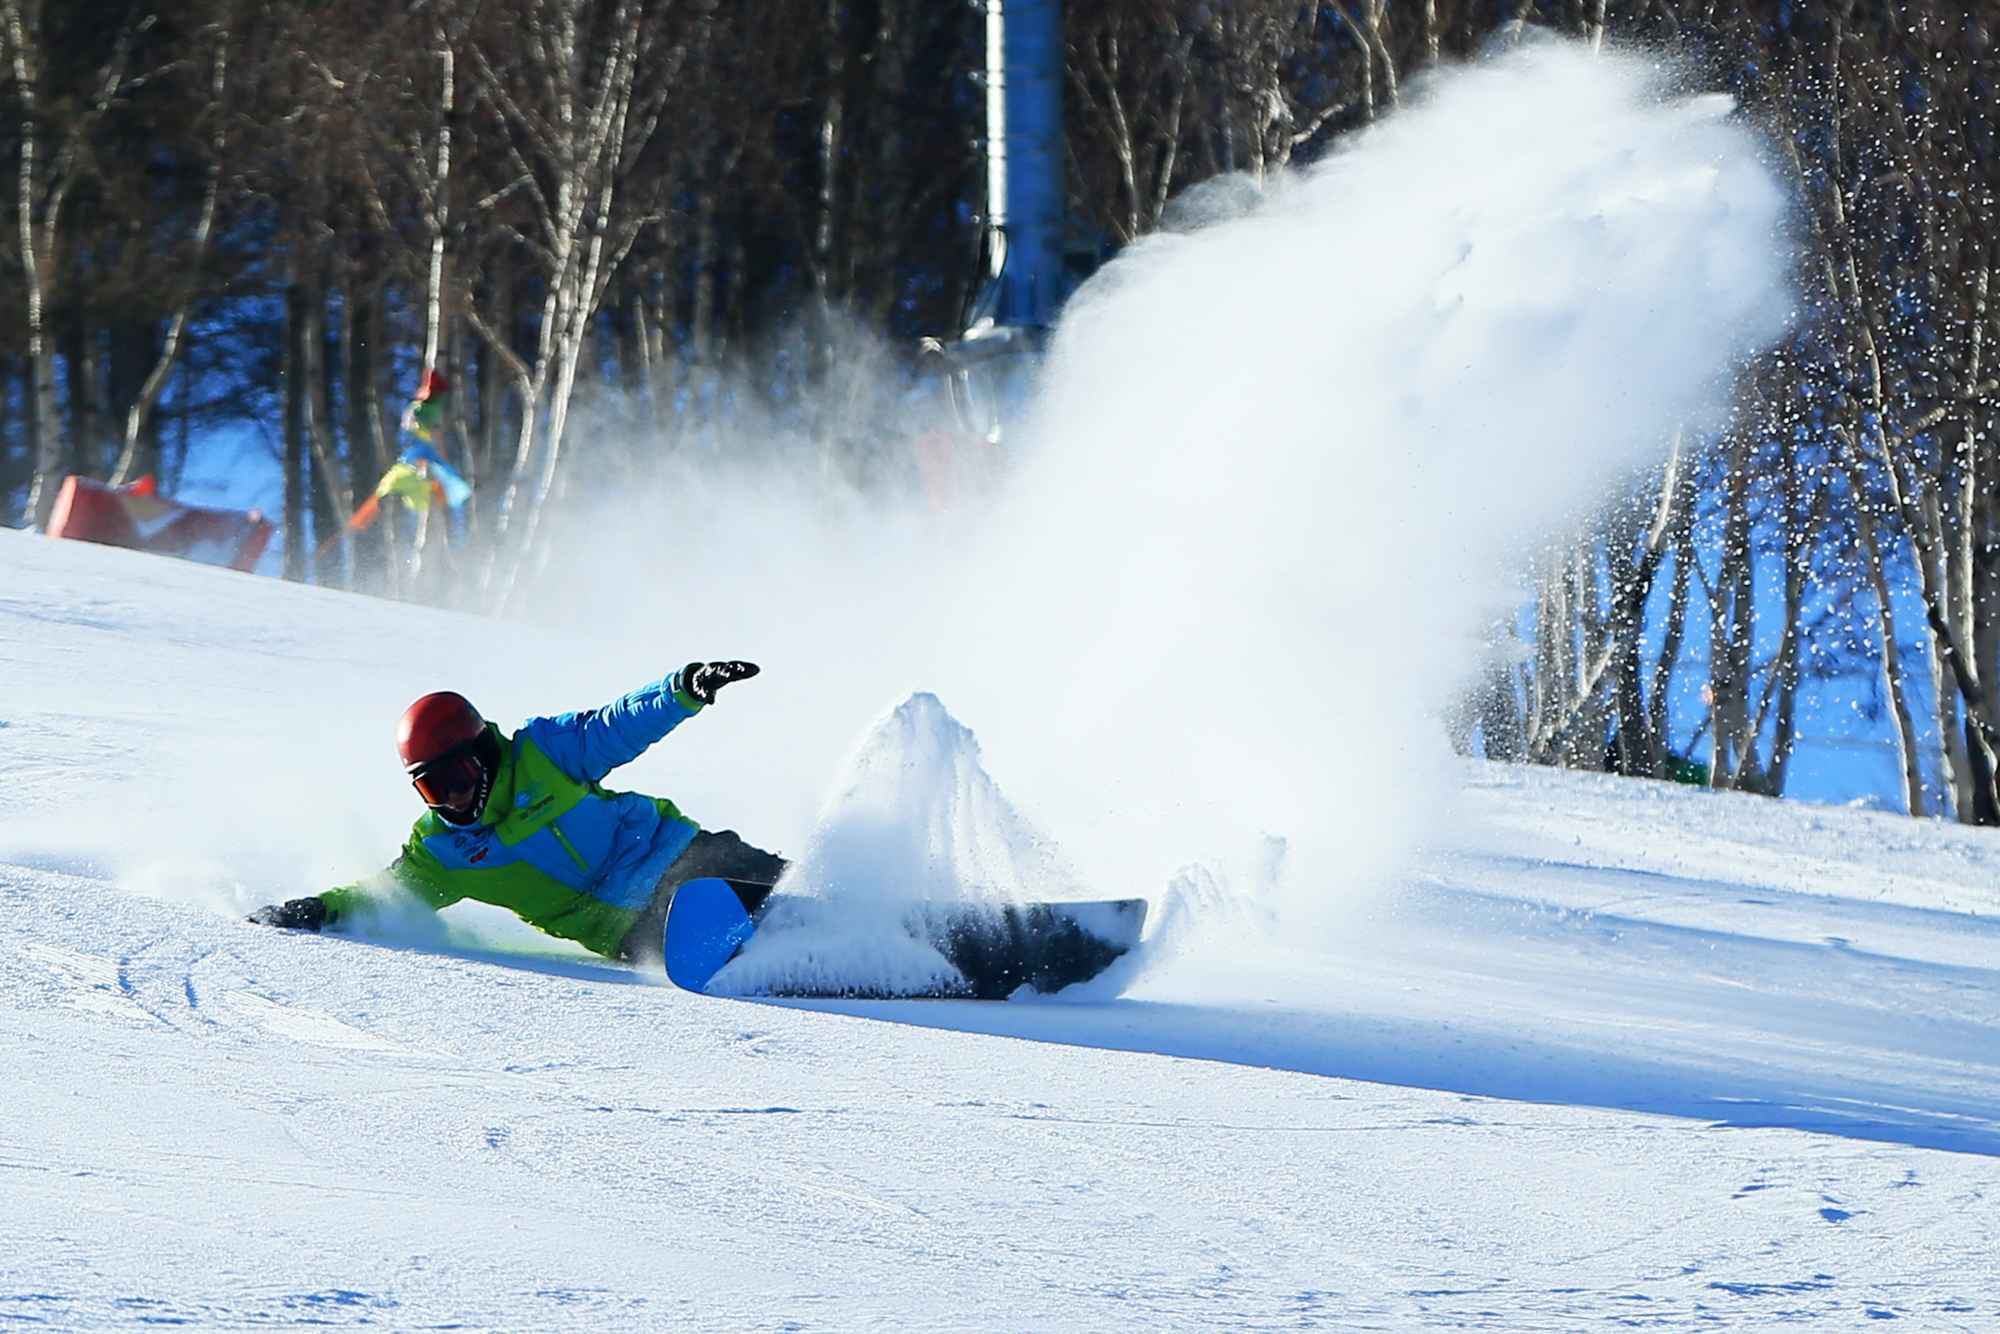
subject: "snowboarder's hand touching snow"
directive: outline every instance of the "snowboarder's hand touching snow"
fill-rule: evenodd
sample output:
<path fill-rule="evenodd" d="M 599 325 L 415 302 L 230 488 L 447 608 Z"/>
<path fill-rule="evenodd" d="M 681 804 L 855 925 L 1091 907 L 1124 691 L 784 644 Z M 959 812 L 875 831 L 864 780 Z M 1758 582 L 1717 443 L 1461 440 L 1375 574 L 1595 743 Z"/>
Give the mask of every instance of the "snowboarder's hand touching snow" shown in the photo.
<path fill-rule="evenodd" d="M 704 705 L 712 703 L 715 695 L 724 685 L 758 675 L 761 669 L 754 663 L 733 660 L 702 663 L 689 663 L 681 673 L 682 688 L 691 696 Z"/>
<path fill-rule="evenodd" d="M 290 900 L 280 905 L 269 905 L 256 910 L 247 920 L 255 924 L 318 932 L 324 924 L 328 915 L 325 903 L 317 896 Z"/>

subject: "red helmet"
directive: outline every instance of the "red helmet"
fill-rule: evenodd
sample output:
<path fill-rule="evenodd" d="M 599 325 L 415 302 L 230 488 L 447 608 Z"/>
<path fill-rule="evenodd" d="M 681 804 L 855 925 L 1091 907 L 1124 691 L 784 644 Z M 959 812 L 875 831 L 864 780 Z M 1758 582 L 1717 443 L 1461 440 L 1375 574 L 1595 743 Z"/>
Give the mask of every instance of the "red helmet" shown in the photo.
<path fill-rule="evenodd" d="M 420 698 L 403 714 L 398 727 L 398 753 L 418 793 L 429 806 L 457 824 L 470 824 L 482 810 L 498 769 L 499 748 L 482 717 L 470 702 L 454 692 L 436 692 Z"/>
<path fill-rule="evenodd" d="M 408 772 L 439 759 L 449 752 L 476 739 L 484 732 L 485 722 L 475 707 L 461 695 L 449 691 L 427 694 L 411 705 L 402 716 L 397 731 L 398 754 Z"/>

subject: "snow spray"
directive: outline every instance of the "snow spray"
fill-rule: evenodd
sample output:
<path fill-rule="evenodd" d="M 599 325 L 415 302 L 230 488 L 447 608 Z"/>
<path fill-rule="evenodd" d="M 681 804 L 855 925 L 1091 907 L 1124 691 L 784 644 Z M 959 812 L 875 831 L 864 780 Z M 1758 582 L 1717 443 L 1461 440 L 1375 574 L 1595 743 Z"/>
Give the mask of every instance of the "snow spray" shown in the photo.
<path fill-rule="evenodd" d="M 1247 189 L 1232 181 L 1188 192 L 1167 229 L 1128 248 L 1065 311 L 1031 421 L 1008 436 L 1009 476 L 991 506 L 935 516 L 829 505 L 809 478 L 748 465 L 686 470 L 642 522 L 660 569 L 630 555 L 633 524 L 602 515 L 578 549 L 599 573 L 564 580 L 565 607 L 591 606 L 597 631 L 632 585 L 673 590 L 668 603 L 620 613 L 635 661 L 746 655 L 770 668 L 632 771 L 709 824 L 732 823 L 785 851 L 855 845 L 837 799 L 818 826 L 810 810 L 844 757 L 946 783 L 958 760 L 922 750 L 950 729 L 906 728 L 914 752 L 890 757 L 872 723 L 911 691 L 933 690 L 980 739 L 993 779 L 1064 851 L 1089 894 L 1114 897 L 1198 884 L 1206 901 L 1251 895 L 1303 942 L 1380 883 L 1447 813 L 1450 763 L 1438 717 L 1477 660 L 1478 629 L 1520 596 L 1523 557 L 1631 470 L 1658 458 L 1675 431 L 1720 421 L 1733 367 L 1780 332 L 1790 316 L 1783 201 L 1753 134 L 1723 98 L 1677 98 L 1658 64 L 1537 40 L 1411 86 L 1402 108 L 1316 164 Z M 884 849 L 944 814 L 914 783 L 865 798 Z"/>
<path fill-rule="evenodd" d="M 1232 857 L 1228 876 L 1249 884 L 1272 837 L 1284 841 L 1283 906 L 1295 924 L 1384 879 L 1448 807 L 1447 747 L 1437 718 L 1479 661 L 1478 630 L 1520 598 L 1523 557 L 1630 470 L 1660 457 L 1675 430 L 1719 422 L 1735 364 L 1779 334 L 1789 316 L 1782 196 L 1727 99 L 1670 100 L 1658 67 L 1546 41 L 1435 78 L 1401 111 L 1317 165 L 1279 179 L 1241 210 L 1242 190 L 1197 193 L 1184 225 L 1131 246 L 1065 312 L 1028 454 L 991 549 L 1008 585 L 1038 590 L 1017 624 L 991 620 L 979 660 L 1041 684 L 1032 701 L 982 702 L 977 724 L 1013 774 L 1017 738 L 1051 735 L 1027 788 L 1076 813 L 1111 804 L 1151 828 L 1118 844 L 1125 877 L 1159 879 L 1131 853 L 1186 849 L 1188 861 Z"/>

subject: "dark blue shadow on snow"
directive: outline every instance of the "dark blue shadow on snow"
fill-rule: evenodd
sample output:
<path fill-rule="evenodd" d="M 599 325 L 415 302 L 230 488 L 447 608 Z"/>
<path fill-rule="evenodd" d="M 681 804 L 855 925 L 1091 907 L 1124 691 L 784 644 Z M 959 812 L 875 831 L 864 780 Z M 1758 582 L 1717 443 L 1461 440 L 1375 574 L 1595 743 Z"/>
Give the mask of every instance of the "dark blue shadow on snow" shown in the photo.
<path fill-rule="evenodd" d="M 658 987 L 666 984 L 663 975 L 647 973 L 621 963 L 588 955 L 518 949 L 469 941 L 444 929 L 439 931 L 379 929 L 352 932 L 328 930 L 352 944 L 482 964 L 564 978 L 617 985 Z"/>
<path fill-rule="evenodd" d="M 1860 951 L 1840 940 L 1822 944 L 1743 935 L 1596 912 L 1529 913 L 1518 935 L 1495 934 L 1495 919 L 1523 922 L 1522 901 L 1467 887 L 1432 885 L 1424 893 L 1451 906 L 1424 914 L 1435 924 L 1462 921 L 1476 972 L 1513 967 L 1517 998 L 1532 1007 L 1537 963 L 1597 949 L 1616 966 L 1644 965 L 1662 988 L 1677 987 L 1662 1015 L 1733 1030 L 1744 1045 L 1711 1059 L 1646 1048 L 1607 1022 L 1601 1040 L 1578 1039 L 1576 1028 L 1539 1035 L 1530 1024 L 1472 1014 L 1443 1019 L 1395 1012 L 1393 997 L 1380 1012 L 1301 1007 L 1251 998 L 1219 1005 L 1146 1000 L 1016 1002 L 787 1000 L 759 1001 L 926 1027 L 1261 1067 L 1530 1103 L 1595 1107 L 1695 1119 L 1721 1127 L 1796 1129 L 1871 1141 L 2000 1157 L 2000 1026 L 1932 1012 L 1887 1021 L 1846 998 L 1914 979 L 1934 994 L 2000 994 L 2000 972 Z M 1824 980 L 1824 994 L 1759 997 L 1729 983 L 1730 974 L 1756 978 L 1765 966 Z M 1846 1069 L 1823 1049 L 1829 1036 L 1868 1032 L 1868 1057 Z M 1942 924 L 1953 931 L 2000 932 L 2000 924 L 1982 917 Z M 1957 918 L 1962 914 L 1883 908 L 1888 917 Z M 1673 961 L 1708 960 L 1711 976 L 1693 976 Z M 1444 965 L 1425 959 L 1412 965 L 1414 976 Z M 1910 1069 L 1908 1081 L 1874 1072 Z M 1436 943 L 1450 941 L 1453 928 L 1440 925 Z"/>
<path fill-rule="evenodd" d="M 1925 1089 L 1832 1087 L 1776 1069 L 1738 1076 L 1703 1067 L 1567 1046 L 1516 1035 L 1479 1034 L 1423 1021 L 1341 1016 L 1272 1006 L 1233 1008 L 1138 1000 L 1091 1003 L 1013 1003 L 759 999 L 753 1003 L 805 1008 L 924 1027 L 1294 1071 L 1299 1073 L 1549 1105 L 1584 1106 L 1695 1119 L 1720 1127 L 1796 1129 L 1871 1141 L 2000 1157 L 2000 1084 L 1983 1098 L 1942 1098 Z"/>
<path fill-rule="evenodd" d="M 1628 1046 L 1585 1046 L 1476 1021 L 1446 1023 L 1416 1015 L 1351 1013 L 1262 1002 L 1199 1004 L 1157 1000 L 900 1001 L 762 998 L 718 999 L 713 1003 L 770 1005 L 834 1013 L 919 1027 L 1293 1071 L 1298 1073 L 1548 1105 L 1583 1106 L 1694 1119 L 1720 1127 L 1799 1129 L 1861 1140 L 2000 1157 L 2000 1029 L 1947 1019 L 1926 1019 L 1919 1030 L 1955 1052 L 1981 1052 L 1990 1081 L 1957 1095 L 1918 1082 L 1906 1085 L 1843 1078 L 1803 1061 L 1788 1069 L 1782 1040 L 1772 1043 L 1777 1056 L 1741 1071 L 1680 1060 Z M 1706 953 L 1711 947 L 1837 958 L 1850 966 L 1892 969 L 1918 965 L 1888 956 L 1676 926 L 1601 913 L 1569 913 L 1551 928 L 1558 935 L 1651 936 L 1686 958 L 1689 937 Z M 366 935 L 368 944 L 594 982 L 659 987 L 663 977 L 608 962 L 482 947 L 438 933 Z M 2000 988 L 2000 971 L 1952 968 L 1922 963 L 1929 976 Z M 1519 902 L 1461 888 L 1435 891 L 1502 906 L 1518 916 Z M 1128 978 L 1110 976 L 1089 986 L 1113 995 Z M 1715 1001 L 1723 1008 L 1740 1002 L 1730 994 Z"/>

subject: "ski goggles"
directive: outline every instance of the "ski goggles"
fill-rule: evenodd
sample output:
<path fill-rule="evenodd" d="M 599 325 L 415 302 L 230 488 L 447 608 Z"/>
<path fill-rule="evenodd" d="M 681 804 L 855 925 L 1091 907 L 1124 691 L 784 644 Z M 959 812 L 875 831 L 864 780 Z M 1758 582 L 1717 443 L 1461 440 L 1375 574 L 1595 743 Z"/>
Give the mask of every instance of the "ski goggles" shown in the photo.
<path fill-rule="evenodd" d="M 413 786 L 428 806 L 435 808 L 447 805 L 450 798 L 477 792 L 485 777 L 485 770 L 477 753 L 477 740 L 460 745 L 431 760 L 412 767 L 408 773 Z"/>

